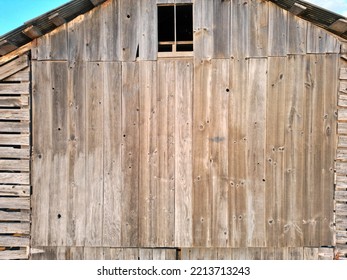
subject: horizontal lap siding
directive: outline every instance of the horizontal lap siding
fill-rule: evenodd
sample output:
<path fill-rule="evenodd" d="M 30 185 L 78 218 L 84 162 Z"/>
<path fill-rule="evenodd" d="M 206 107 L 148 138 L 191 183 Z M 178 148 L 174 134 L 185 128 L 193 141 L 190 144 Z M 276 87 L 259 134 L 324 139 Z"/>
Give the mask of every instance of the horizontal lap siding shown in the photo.
<path fill-rule="evenodd" d="M 29 251 L 30 229 L 30 194 L 31 190 L 30 185 L 30 92 L 28 55 L 23 55 L 0 67 L 0 173 L 0 259 L 27 259 Z M 12 250 L 11 247 L 17 247 Z"/>

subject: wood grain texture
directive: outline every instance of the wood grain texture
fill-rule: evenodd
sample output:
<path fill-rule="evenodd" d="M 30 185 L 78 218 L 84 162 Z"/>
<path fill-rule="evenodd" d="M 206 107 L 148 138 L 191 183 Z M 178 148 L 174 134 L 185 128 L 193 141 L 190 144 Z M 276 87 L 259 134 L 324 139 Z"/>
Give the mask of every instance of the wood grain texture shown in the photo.
<path fill-rule="evenodd" d="M 121 165 L 122 177 L 121 188 L 122 204 L 121 215 L 122 219 L 121 236 L 121 246 L 134 247 L 138 246 L 138 214 L 138 193 L 139 187 L 138 183 L 139 171 L 139 86 L 138 83 L 139 79 L 138 64 L 130 62 L 128 63 L 122 63 L 122 91 L 122 102 L 121 106 L 122 110 L 121 127 L 122 134 L 121 147 L 121 154 L 122 160 Z"/>
<path fill-rule="evenodd" d="M 86 236 L 85 245 L 96 246 L 102 245 L 103 213 L 103 135 L 104 131 L 103 120 L 103 115 L 104 97 L 103 93 L 104 79 L 104 72 L 102 64 L 95 62 L 87 63 L 86 74 L 86 183 L 86 223 L 85 232 Z"/>
<path fill-rule="evenodd" d="M 15 74 L 20 71 L 29 66 L 28 56 L 27 55 L 23 55 L 21 56 L 20 56 L 16 59 L 0 67 L 0 81 L 5 79 Z"/>
<path fill-rule="evenodd" d="M 103 124 L 104 128 L 103 139 L 103 189 L 104 187 L 103 196 L 103 245 L 113 247 L 121 246 L 122 206 L 122 196 L 120 195 L 122 190 L 121 153 L 121 144 L 122 140 L 121 121 L 121 79 L 114 79 L 121 76 L 121 64 L 117 62 L 115 63 L 105 63 L 104 68 L 104 109 Z"/>
<path fill-rule="evenodd" d="M 32 183 L 33 187 L 32 204 L 32 245 L 48 245 L 49 213 L 49 207 L 50 187 L 52 180 L 51 176 L 44 176 L 44 174 L 51 174 L 52 170 L 50 166 L 52 162 L 52 106 L 52 97 L 50 85 L 44 81 L 51 80 L 50 62 L 35 62 L 32 66 L 32 71 L 34 78 L 32 88 L 33 107 L 32 120 L 32 131 L 33 135 L 32 150 L 33 157 L 32 168 Z M 42 132 L 45 137 L 40 137 Z"/>
<path fill-rule="evenodd" d="M 175 212 L 175 246 L 180 247 L 185 247 L 192 244 L 192 220 L 193 216 L 192 209 L 192 117 L 193 83 L 193 72 L 194 66 L 192 60 L 183 61 L 177 61 L 175 65 L 176 88 L 175 103 L 175 150 Z"/>
<path fill-rule="evenodd" d="M 142 213 L 139 219 L 139 245 L 145 247 L 152 247 L 156 244 L 159 233 L 157 223 L 157 205 L 158 201 L 157 192 L 159 183 L 157 179 L 159 177 L 158 147 L 159 114 L 158 89 L 158 69 L 157 62 L 148 62 L 141 61 L 139 64 L 139 86 L 140 138 L 140 156 L 139 193 L 139 213 Z"/>
<path fill-rule="evenodd" d="M 246 199 L 247 203 L 246 207 L 247 223 L 247 246 L 252 247 L 265 247 L 265 211 L 264 207 L 265 197 L 265 147 L 266 103 L 267 77 L 267 59 L 249 59 L 248 83 L 246 99 L 246 121 L 248 125 L 246 132 L 246 148 L 247 154 L 246 177 Z"/>
<path fill-rule="evenodd" d="M 170 247 L 175 245 L 175 234 L 174 230 L 175 226 L 175 121 L 176 117 L 175 113 L 176 100 L 175 61 L 169 60 L 160 60 L 158 63 L 158 71 L 159 75 L 158 80 L 158 110 L 159 116 L 158 131 L 158 176 L 156 179 L 158 182 L 157 197 L 158 195 L 157 214 L 158 225 L 157 223 L 158 238 L 157 243 L 161 246 Z"/>

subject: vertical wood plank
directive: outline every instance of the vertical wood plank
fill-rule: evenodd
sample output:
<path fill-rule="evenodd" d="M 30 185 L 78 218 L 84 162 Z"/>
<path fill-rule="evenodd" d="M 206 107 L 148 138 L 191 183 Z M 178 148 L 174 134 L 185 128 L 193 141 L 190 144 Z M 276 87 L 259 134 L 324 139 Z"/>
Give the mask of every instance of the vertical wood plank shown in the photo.
<path fill-rule="evenodd" d="M 250 8 L 249 10 L 250 1 L 239 0 L 231 1 L 231 56 L 237 58 L 247 57 L 249 55 L 250 35 L 249 31 L 250 19 Z"/>
<path fill-rule="evenodd" d="M 68 217 L 67 230 L 67 238 L 66 242 L 68 246 L 84 246 L 86 234 L 86 197 L 87 195 L 86 184 L 86 64 L 79 61 L 69 66 L 68 79 L 68 123 L 69 127 L 68 134 L 68 148 L 67 152 L 68 162 L 68 198 L 67 213 Z"/>
<path fill-rule="evenodd" d="M 103 148 L 104 181 L 103 206 L 103 246 L 117 247 L 121 246 L 121 231 L 122 195 L 121 197 L 122 185 L 121 158 L 121 143 L 122 139 L 121 122 L 121 63 L 114 62 L 110 63 L 104 63 L 104 104 L 103 108 L 104 112 L 103 121 L 104 130 L 103 135 L 104 139 Z"/>
<path fill-rule="evenodd" d="M 230 48 L 231 40 L 231 23 L 230 25 L 231 19 L 231 1 L 210 1 L 213 2 L 213 58 L 229 58 L 231 54 Z"/>
<path fill-rule="evenodd" d="M 115 0 L 113 1 L 105 2 L 101 7 L 101 14 L 102 22 L 104 30 L 105 42 L 105 48 L 102 54 L 102 59 L 106 61 L 119 61 L 120 57 L 120 33 L 119 14 L 120 10 L 119 6 L 120 0 Z"/>
<path fill-rule="evenodd" d="M 265 197 L 265 184 L 264 180 L 265 176 L 265 125 L 267 78 L 267 59 L 249 59 L 248 90 L 246 98 L 246 104 L 247 108 L 246 115 L 246 120 L 248 125 L 246 137 L 247 161 L 246 171 L 247 191 L 247 238 L 247 244 L 251 247 L 261 247 L 265 246 L 265 211 L 264 207 Z"/>
<path fill-rule="evenodd" d="M 32 178 L 33 191 L 32 200 L 32 246 L 47 246 L 48 244 L 50 190 L 52 182 L 52 175 L 51 164 L 53 159 L 52 152 L 52 97 L 50 85 L 45 82 L 51 79 L 50 62 L 36 62 L 32 64 L 33 83 L 32 87 L 33 107 L 32 126 L 33 136 L 32 151 L 33 149 Z"/>
<path fill-rule="evenodd" d="M 331 34 L 311 23 L 308 24 L 307 35 L 307 53 L 340 53 L 340 42 L 333 36 Z"/>
<path fill-rule="evenodd" d="M 212 188 L 212 215 L 212 247 L 225 247 L 229 246 L 229 239 L 231 236 L 229 230 L 229 185 L 228 162 L 228 109 L 230 90 L 229 81 L 229 60 L 219 59 L 217 60 L 212 60 L 212 89 L 213 97 L 211 100 L 211 115 L 210 119 L 211 131 L 209 139 L 209 167 L 211 174 L 210 188 Z"/>
<path fill-rule="evenodd" d="M 231 87 L 229 103 L 229 119 L 228 123 L 229 127 L 229 141 L 228 150 L 229 162 L 228 162 L 230 185 L 230 220 L 230 236 L 233 236 L 230 240 L 230 246 L 235 247 L 246 247 L 247 240 L 245 237 L 247 233 L 247 220 L 246 197 L 247 199 L 246 190 L 248 184 L 246 180 L 247 176 L 246 174 L 247 156 L 246 145 L 247 135 L 246 108 L 245 96 L 247 96 L 247 88 L 243 85 L 247 84 L 248 74 L 248 61 L 244 59 L 232 59 L 230 63 L 230 81 Z"/>
<path fill-rule="evenodd" d="M 288 13 L 288 25 L 287 38 L 286 36 L 288 51 L 287 49 L 287 54 L 305 54 L 306 52 L 307 36 L 307 28 L 308 22 L 295 16 L 290 13 Z"/>
<path fill-rule="evenodd" d="M 284 212 L 283 208 L 284 194 L 283 185 L 284 187 L 284 158 L 285 130 L 284 124 L 285 120 L 285 92 L 287 76 L 286 75 L 286 58 L 272 57 L 268 59 L 268 76 L 266 114 L 266 183 L 265 204 L 266 242 L 267 246 L 283 246 L 283 235 L 282 230 L 284 223 L 283 218 Z"/>
<path fill-rule="evenodd" d="M 269 10 L 269 25 L 268 48 L 268 56 L 285 56 L 287 53 L 287 40 L 286 42 L 287 34 L 287 16 L 288 12 L 282 8 L 281 8 L 273 3 L 268 2 Z"/>
<path fill-rule="evenodd" d="M 67 63 L 63 62 L 51 62 L 51 87 L 50 91 L 52 95 L 52 131 L 51 131 L 53 142 L 52 146 L 53 158 L 51 163 L 53 175 L 51 175 L 53 179 L 49 197 L 50 201 L 49 220 L 49 234 L 48 238 L 49 245 L 58 246 L 66 246 L 67 214 L 67 204 L 68 164 L 68 160 L 66 155 L 66 151 L 68 146 L 67 139 L 68 132 L 67 115 L 68 102 L 67 93 Z"/>
<path fill-rule="evenodd" d="M 287 62 L 287 69 L 288 81 L 297 81 L 296 83 L 286 82 L 286 88 L 285 113 L 286 117 L 285 128 L 285 174 L 284 178 L 285 198 L 286 221 L 283 228 L 286 243 L 288 247 L 303 246 L 302 210 L 304 206 L 303 201 L 305 159 L 304 152 L 305 142 L 304 144 L 305 135 L 304 122 L 305 106 L 306 104 L 302 94 L 305 84 L 303 80 L 305 65 L 304 57 L 300 56 L 289 56 Z"/>
<path fill-rule="evenodd" d="M 211 179 L 209 167 L 209 152 L 210 124 L 210 105 L 212 80 L 212 65 L 211 61 L 196 61 L 194 63 L 194 83 L 193 106 L 193 193 L 193 246 L 206 247 L 211 246 L 212 222 L 211 220 L 212 210 L 211 202 L 212 198 L 212 191 L 209 184 Z"/>
<path fill-rule="evenodd" d="M 85 17 L 86 16 L 82 15 L 67 23 L 68 39 L 68 54 L 69 66 L 70 66 L 85 59 L 86 55 L 86 45 L 84 41 L 85 39 L 85 20 L 84 22 Z"/>
<path fill-rule="evenodd" d="M 158 63 L 158 72 L 159 76 L 158 81 L 159 116 L 158 143 L 158 184 L 157 195 L 158 199 L 157 210 L 157 214 L 158 224 L 157 222 L 158 237 L 157 244 L 160 246 L 174 246 L 175 230 L 175 117 L 176 119 L 175 112 L 176 87 L 175 80 L 175 62 L 170 60 L 169 61 L 161 60 Z"/>
<path fill-rule="evenodd" d="M 175 126 L 175 246 L 180 247 L 185 247 L 192 246 L 192 240 L 193 236 L 192 229 L 192 175 L 192 106 L 193 84 L 193 63 L 191 60 L 183 61 L 176 61 L 175 77 L 176 75 Z"/>
<path fill-rule="evenodd" d="M 106 46 L 105 30 L 103 22 L 102 6 L 98 6 L 85 14 L 84 22 L 85 28 L 85 35 L 86 57 L 86 61 L 101 61 L 104 57 Z"/>
<path fill-rule="evenodd" d="M 139 27 L 140 19 L 139 21 L 140 13 L 140 5 L 138 5 L 137 0 L 119 0 L 120 2 L 119 10 L 120 30 L 122 30 L 120 37 L 120 57 L 122 61 L 135 61 L 137 52 L 139 45 Z"/>
<path fill-rule="evenodd" d="M 158 119 L 160 118 L 157 106 L 157 62 L 140 61 L 139 64 L 139 80 L 140 90 L 139 94 L 140 112 L 140 155 L 139 194 L 139 245 L 145 247 L 155 247 L 158 233 L 157 230 L 157 204 L 158 168 L 159 170 L 158 161 Z"/>
<path fill-rule="evenodd" d="M 67 42 L 68 38 L 67 33 L 67 25 L 63 25 L 58 28 L 45 35 L 38 38 L 37 51 L 37 60 L 66 60 L 68 56 Z"/>
<path fill-rule="evenodd" d="M 133 247 L 138 246 L 138 213 L 139 169 L 139 87 L 139 75 L 138 64 L 129 62 L 130 63 L 122 63 L 122 134 L 121 153 L 122 186 L 122 216 L 121 239 L 122 246 Z"/>
<path fill-rule="evenodd" d="M 211 59 L 213 56 L 213 44 L 214 46 L 213 37 L 213 13 L 210 11 L 213 11 L 213 1 L 207 0 L 195 0 L 193 7 L 193 27 L 194 33 L 193 37 L 194 45 L 194 55 L 196 59 Z"/>
<path fill-rule="evenodd" d="M 333 227 L 334 219 L 333 213 L 334 205 L 334 163 L 337 139 L 336 122 L 336 118 L 335 114 L 336 110 L 338 86 L 338 78 L 339 60 L 338 55 L 331 54 L 325 57 L 326 62 L 323 71 L 325 71 L 325 87 L 323 90 L 323 115 L 322 138 L 323 146 L 321 150 L 322 152 L 322 162 L 323 166 L 322 171 L 322 186 L 323 210 L 320 246 L 334 245 L 333 240 L 334 231 Z"/>
<path fill-rule="evenodd" d="M 85 246 L 101 246 L 103 233 L 102 231 L 103 227 L 103 170 L 103 113 L 104 95 L 103 97 L 104 75 L 103 66 L 99 63 L 90 62 L 92 63 L 87 63 L 86 74 L 86 152 L 86 222 L 86 237 Z"/>
<path fill-rule="evenodd" d="M 268 52 L 268 38 L 269 34 L 268 32 L 269 18 L 268 14 L 269 6 L 267 1 L 250 1 L 248 5 L 250 15 L 249 20 L 250 20 L 249 25 L 249 57 L 266 57 Z"/>
<path fill-rule="evenodd" d="M 140 1 L 140 18 L 139 22 L 140 26 L 139 43 L 139 58 L 142 60 L 156 60 L 157 56 L 158 48 L 157 41 L 158 43 L 157 24 L 158 26 L 157 19 L 157 9 L 156 0 L 149 0 L 145 1 Z"/>

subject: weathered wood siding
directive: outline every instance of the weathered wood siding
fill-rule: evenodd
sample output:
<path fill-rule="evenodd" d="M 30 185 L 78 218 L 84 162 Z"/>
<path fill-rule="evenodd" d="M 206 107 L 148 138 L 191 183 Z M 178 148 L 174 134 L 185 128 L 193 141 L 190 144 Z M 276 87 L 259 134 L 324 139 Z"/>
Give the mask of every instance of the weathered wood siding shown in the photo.
<path fill-rule="evenodd" d="M 340 43 L 335 37 L 266 1 L 222 1 L 194 0 L 194 58 L 157 59 L 156 4 L 163 1 L 142 1 L 140 6 L 126 0 L 113 0 L 106 3 L 60 27 L 55 31 L 38 39 L 32 62 L 33 92 L 33 210 L 32 243 L 35 248 L 47 247 L 157 247 L 298 248 L 302 257 L 306 247 L 334 246 L 334 160 L 337 138 L 336 113 Z"/>
<path fill-rule="evenodd" d="M 0 259 L 25 259 L 29 257 L 30 229 L 30 196 L 31 192 L 30 185 L 30 105 L 29 63 L 28 55 L 22 55 L 0 66 Z"/>

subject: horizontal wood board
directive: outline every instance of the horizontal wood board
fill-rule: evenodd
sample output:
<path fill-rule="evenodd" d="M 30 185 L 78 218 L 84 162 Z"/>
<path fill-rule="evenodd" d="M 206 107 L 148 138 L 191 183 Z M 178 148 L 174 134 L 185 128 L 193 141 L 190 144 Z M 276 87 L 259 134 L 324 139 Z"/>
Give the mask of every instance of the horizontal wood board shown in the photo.
<path fill-rule="evenodd" d="M 5 64 L 0 67 L 0 173 L 0 259 L 28 259 L 30 231 L 30 195 L 31 191 L 30 182 L 30 106 L 29 61 L 27 55 L 23 55 Z"/>

